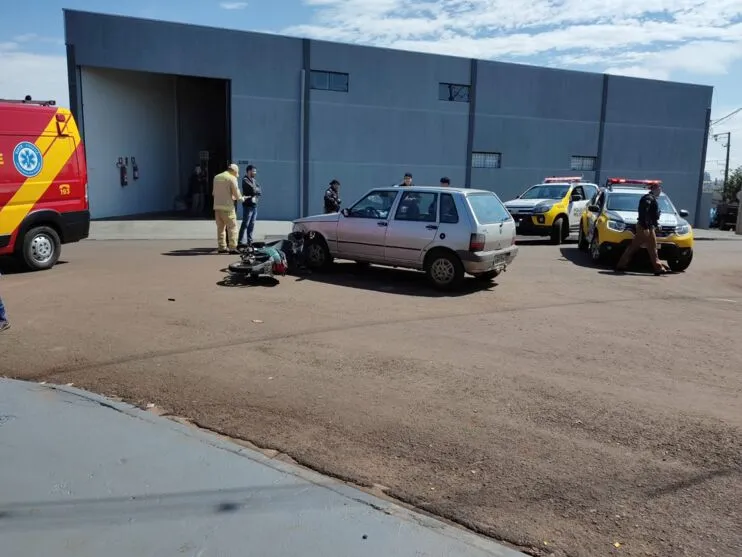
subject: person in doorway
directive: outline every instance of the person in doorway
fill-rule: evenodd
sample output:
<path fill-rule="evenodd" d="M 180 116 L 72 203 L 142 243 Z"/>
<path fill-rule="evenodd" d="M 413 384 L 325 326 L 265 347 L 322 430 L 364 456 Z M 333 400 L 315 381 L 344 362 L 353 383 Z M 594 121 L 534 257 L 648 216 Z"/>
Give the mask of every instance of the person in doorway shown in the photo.
<path fill-rule="evenodd" d="M 324 211 L 326 214 L 339 212 L 341 207 L 341 202 L 339 195 L 340 182 L 334 178 L 330 183 L 328 188 L 325 192 L 324 197 Z"/>
<path fill-rule="evenodd" d="M 2 299 L 0 296 L 0 332 L 6 331 L 10 328 L 10 324 L 8 320 L 5 307 Z"/>
<path fill-rule="evenodd" d="M 217 230 L 218 253 L 227 253 L 238 254 L 237 247 L 237 217 L 235 209 L 235 201 L 244 201 L 244 197 L 239 191 L 237 179 L 239 175 L 239 167 L 235 164 L 230 164 L 227 170 L 215 176 L 213 182 L 214 211 Z"/>
<path fill-rule="evenodd" d="M 655 230 L 659 223 L 660 211 L 657 199 L 662 191 L 660 183 L 653 183 L 648 193 L 641 197 L 638 209 L 638 218 L 635 235 L 631 243 L 623 253 L 616 267 L 616 272 L 623 272 L 626 268 L 637 251 L 642 248 L 647 249 L 656 276 L 666 273 L 669 269 L 659 260 L 657 242 Z"/>
<path fill-rule="evenodd" d="M 449 178 L 444 176 L 440 180 L 440 187 L 450 187 L 450 180 Z"/>
<path fill-rule="evenodd" d="M 203 212 L 204 206 L 205 187 L 206 177 L 200 165 L 197 165 L 194 169 L 189 179 L 188 190 L 188 198 L 190 202 L 190 207 L 193 214 L 200 214 Z"/>
<path fill-rule="evenodd" d="M 405 173 L 403 178 L 403 182 L 394 187 L 411 187 L 414 185 L 412 181 L 412 174 L 408 172 L 409 173 Z"/>
<path fill-rule="evenodd" d="M 244 197 L 243 206 L 243 218 L 239 233 L 239 244 L 252 245 L 254 227 L 256 219 L 258 202 L 262 193 L 261 188 L 256 179 L 257 169 L 254 165 L 248 165 L 242 181 L 242 192 Z"/>

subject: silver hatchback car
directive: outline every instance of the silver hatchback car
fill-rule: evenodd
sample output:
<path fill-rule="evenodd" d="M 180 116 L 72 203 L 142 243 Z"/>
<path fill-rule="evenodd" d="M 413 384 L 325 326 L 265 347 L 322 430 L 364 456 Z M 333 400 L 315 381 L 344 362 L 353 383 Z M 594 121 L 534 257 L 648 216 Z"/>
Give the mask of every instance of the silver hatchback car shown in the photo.
<path fill-rule="evenodd" d="M 495 193 L 488 191 L 461 188 L 412 186 L 378 188 L 370 191 L 350 207 L 340 212 L 306 217 L 293 221 L 293 232 L 304 234 L 307 239 L 307 261 L 310 268 L 320 269 L 331 264 L 334 258 L 352 260 L 364 264 L 377 264 L 425 271 L 434 287 L 448 290 L 459 285 L 467 273 L 483 280 L 492 280 L 510 265 L 518 252 L 514 220 Z"/>

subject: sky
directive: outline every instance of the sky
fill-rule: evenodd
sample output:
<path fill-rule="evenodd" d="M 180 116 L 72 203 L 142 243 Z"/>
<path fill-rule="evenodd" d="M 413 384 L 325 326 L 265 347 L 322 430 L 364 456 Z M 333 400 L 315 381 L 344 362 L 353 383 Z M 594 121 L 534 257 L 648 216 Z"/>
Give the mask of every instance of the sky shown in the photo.
<path fill-rule="evenodd" d="M 445 54 L 710 85 L 714 86 L 712 121 L 742 107 L 742 0 L 249 0 L 245 2 L 222 2 L 211 0 L 127 0 L 121 3 L 108 0 L 25 0 L 22 10 L 12 0 L 0 0 L 0 98 L 53 98 L 62 106 L 68 103 L 62 8 L 197 24 Z M 732 132 L 732 169 L 742 165 L 742 112 L 712 128 L 712 133 Z M 709 140 L 706 169 L 714 178 L 723 175 L 725 153 L 722 137 L 717 141 Z"/>

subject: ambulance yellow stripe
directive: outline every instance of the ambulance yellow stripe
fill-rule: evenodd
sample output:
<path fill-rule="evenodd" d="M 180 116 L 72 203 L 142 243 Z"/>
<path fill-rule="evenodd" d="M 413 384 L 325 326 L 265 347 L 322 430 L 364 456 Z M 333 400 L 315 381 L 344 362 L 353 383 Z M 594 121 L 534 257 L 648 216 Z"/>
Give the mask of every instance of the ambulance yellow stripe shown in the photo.
<path fill-rule="evenodd" d="M 43 154 L 43 166 L 41 172 L 35 177 L 26 179 L 10 200 L 0 211 L 0 235 L 9 235 L 14 232 L 55 180 L 69 159 L 74 153 L 76 147 L 80 142 L 79 132 L 67 109 L 58 109 L 57 113 L 53 116 L 43 131 L 34 143 Z M 66 116 L 67 122 L 59 125 L 66 126 L 65 132 L 76 141 L 74 145 L 65 137 L 58 135 L 56 114 L 62 114 Z"/>

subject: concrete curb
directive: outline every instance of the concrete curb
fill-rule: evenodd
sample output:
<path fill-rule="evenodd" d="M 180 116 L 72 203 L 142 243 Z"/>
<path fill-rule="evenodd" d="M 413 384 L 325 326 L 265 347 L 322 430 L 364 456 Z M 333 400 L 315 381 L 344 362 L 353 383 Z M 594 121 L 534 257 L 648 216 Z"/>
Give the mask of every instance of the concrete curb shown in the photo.
<path fill-rule="evenodd" d="M 357 488 L 299 465 L 290 464 L 272 459 L 258 451 L 228 441 L 214 433 L 178 422 L 142 409 L 127 403 L 115 401 L 99 395 L 73 387 L 53 384 L 43 384 L 23 382 L 11 379 L 0 378 L 2 380 L 28 384 L 73 395 L 136 419 L 171 430 L 215 448 L 234 454 L 329 490 L 343 497 L 404 521 L 415 523 L 425 528 L 437 531 L 446 537 L 490 553 L 495 557 L 524 557 L 525 554 L 509 548 L 497 541 L 429 516 L 367 493 Z"/>

